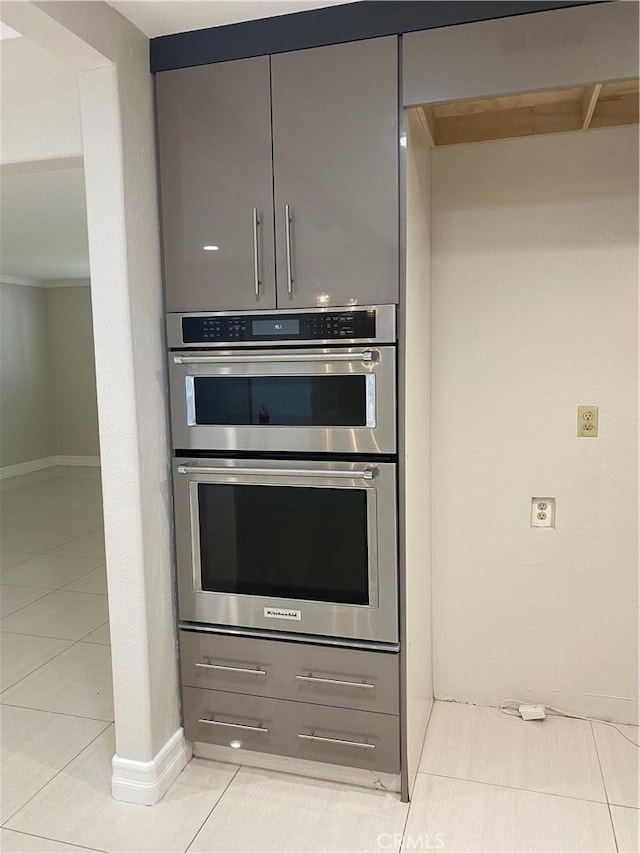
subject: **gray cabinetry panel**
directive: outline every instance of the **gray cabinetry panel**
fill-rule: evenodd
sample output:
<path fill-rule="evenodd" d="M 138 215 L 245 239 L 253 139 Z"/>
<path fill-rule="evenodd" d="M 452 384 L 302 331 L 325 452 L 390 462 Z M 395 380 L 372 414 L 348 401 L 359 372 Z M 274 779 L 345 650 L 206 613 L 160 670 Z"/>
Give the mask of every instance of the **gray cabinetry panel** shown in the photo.
<path fill-rule="evenodd" d="M 397 654 L 359 650 L 204 633 L 180 631 L 182 681 L 184 685 L 268 697 L 288 699 L 302 702 L 395 714 L 399 712 L 399 658 Z"/>
<path fill-rule="evenodd" d="M 397 38 L 389 37 L 280 54 L 272 57 L 272 85 L 278 308 L 335 305 L 396 303 L 398 299 L 399 218 L 398 183 L 398 97 Z M 286 206 L 291 210 L 290 234 L 292 286 L 288 280 Z"/>
<path fill-rule="evenodd" d="M 232 693 L 183 687 L 185 735 L 192 740 L 275 754 L 393 773 L 399 772 L 399 718 L 391 715 L 352 710 Z"/>
<path fill-rule="evenodd" d="M 269 57 L 256 58 L 166 72 L 156 77 L 163 240 L 164 274 L 168 312 L 275 308 L 275 289 Z M 254 207 L 261 223 L 257 227 L 260 285 L 256 296 L 254 244 Z M 217 250 L 204 250 L 203 246 L 218 246 Z"/>

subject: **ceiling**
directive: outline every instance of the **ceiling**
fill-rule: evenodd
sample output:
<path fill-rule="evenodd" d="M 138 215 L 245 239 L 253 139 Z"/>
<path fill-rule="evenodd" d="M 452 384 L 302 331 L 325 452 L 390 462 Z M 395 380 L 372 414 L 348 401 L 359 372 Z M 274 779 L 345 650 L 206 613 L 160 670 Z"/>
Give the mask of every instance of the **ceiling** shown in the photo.
<path fill-rule="evenodd" d="M 109 0 L 109 4 L 118 11 L 149 37 L 154 37 L 174 33 L 219 26 L 250 20 L 288 14 L 353 1 L 351 0 L 325 0 L 319 3 L 312 0 L 209 0 L 205 3 L 200 0 Z"/>
<path fill-rule="evenodd" d="M 2 159 L 3 165 L 0 174 L 0 273 L 5 276 L 41 280 L 89 277 L 85 188 L 81 156 L 80 124 L 75 72 L 63 66 L 39 47 L 23 38 L 6 40 L 6 31 L 3 35 L 2 66 Z M 109 3 L 149 37 L 292 13 L 337 4 L 345 0 L 210 0 L 206 2 L 167 0 L 114 0 Z"/>
<path fill-rule="evenodd" d="M 83 167 L 70 168 L 1 174 L 0 186 L 0 272 L 4 275 L 40 280 L 89 277 L 86 206 Z"/>

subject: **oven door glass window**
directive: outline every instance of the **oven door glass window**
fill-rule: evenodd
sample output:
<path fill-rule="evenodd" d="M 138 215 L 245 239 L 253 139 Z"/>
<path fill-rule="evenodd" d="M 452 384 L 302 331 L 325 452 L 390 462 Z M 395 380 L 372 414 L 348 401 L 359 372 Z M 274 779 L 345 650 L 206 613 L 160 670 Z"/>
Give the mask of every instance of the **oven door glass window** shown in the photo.
<path fill-rule="evenodd" d="M 205 591 L 362 605 L 370 604 L 367 493 L 365 489 L 323 487 L 207 484 L 199 482 L 197 489 L 201 587 Z"/>
<path fill-rule="evenodd" d="M 375 426 L 375 375 L 361 375 L 218 377 L 187 377 L 188 425 L 269 426 L 329 427 L 334 426 L 356 427 Z"/>

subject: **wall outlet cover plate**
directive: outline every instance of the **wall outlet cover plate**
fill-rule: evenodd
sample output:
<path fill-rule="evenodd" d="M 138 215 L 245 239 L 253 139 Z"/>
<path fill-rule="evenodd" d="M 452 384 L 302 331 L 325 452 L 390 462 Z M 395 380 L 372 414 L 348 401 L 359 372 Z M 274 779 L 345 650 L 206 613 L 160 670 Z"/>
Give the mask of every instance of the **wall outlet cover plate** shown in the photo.
<path fill-rule="evenodd" d="M 578 406 L 578 416 L 577 433 L 578 437 L 598 437 L 598 406 L 592 405 L 590 406 Z"/>
<path fill-rule="evenodd" d="M 531 505 L 531 528 L 555 528 L 556 508 L 556 499 L 553 497 L 533 497 Z"/>
<path fill-rule="evenodd" d="M 546 716 L 544 707 L 543 705 L 521 704 L 518 709 L 522 719 L 527 721 L 532 720 L 544 720 Z"/>

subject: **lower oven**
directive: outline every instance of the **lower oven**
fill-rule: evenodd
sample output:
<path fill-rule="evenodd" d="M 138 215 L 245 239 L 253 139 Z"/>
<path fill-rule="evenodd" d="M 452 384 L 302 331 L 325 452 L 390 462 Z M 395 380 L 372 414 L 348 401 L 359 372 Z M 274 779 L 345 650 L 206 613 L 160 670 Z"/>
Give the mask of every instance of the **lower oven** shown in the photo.
<path fill-rule="evenodd" d="M 360 462 L 179 458 L 174 460 L 174 485 L 179 613 L 181 621 L 241 629 L 275 630 L 350 640 L 398 643 L 396 464 L 387 462 Z"/>

